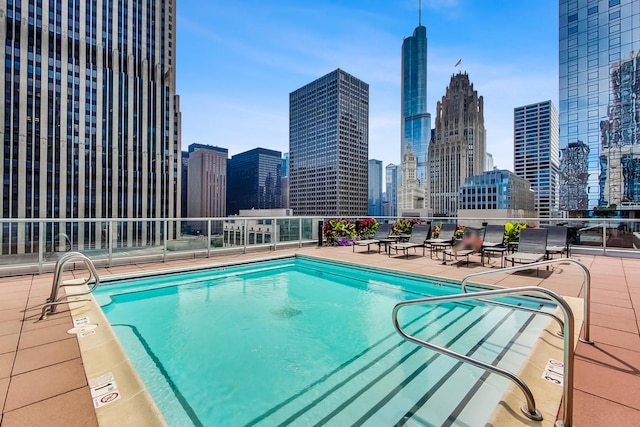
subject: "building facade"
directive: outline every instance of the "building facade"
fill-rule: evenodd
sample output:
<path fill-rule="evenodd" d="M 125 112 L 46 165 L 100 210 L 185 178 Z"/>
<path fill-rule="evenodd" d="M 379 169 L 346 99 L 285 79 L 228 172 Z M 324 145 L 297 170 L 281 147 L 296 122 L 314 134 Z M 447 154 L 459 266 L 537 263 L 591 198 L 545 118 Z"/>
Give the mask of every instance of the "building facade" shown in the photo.
<path fill-rule="evenodd" d="M 281 152 L 262 148 L 257 148 L 233 156 L 229 159 L 227 169 L 227 215 L 237 215 L 241 209 L 282 209 L 282 203 L 281 181 L 282 161 Z"/>
<path fill-rule="evenodd" d="M 514 173 L 530 182 L 535 195 L 535 210 L 540 218 L 549 218 L 557 215 L 559 206 L 559 165 L 560 161 L 558 112 L 551 101 L 542 102 L 514 108 Z"/>
<path fill-rule="evenodd" d="M 369 85 L 342 70 L 338 69 L 290 93 L 290 140 L 289 144 L 290 174 L 290 207 L 295 215 L 310 216 L 366 216 L 368 207 L 367 192 L 362 190 L 368 186 Z"/>
<path fill-rule="evenodd" d="M 383 194 L 383 172 L 382 161 L 373 159 L 368 160 L 368 216 L 383 216 L 383 200 L 382 198 Z"/>
<path fill-rule="evenodd" d="M 61 0 L 43 1 L 9 0 L 0 4 L 0 41 L 5 50 L 5 59 L 0 66 L 0 92 L 3 97 L 0 119 L 4 124 L 2 157 L 0 167 L 3 183 L 0 187 L 3 218 L 157 218 L 179 216 L 181 207 L 180 167 L 181 147 L 179 98 L 176 94 L 176 5 L 174 0 L 144 2 L 97 0 L 90 2 Z M 47 223 L 42 231 L 36 225 L 2 230 L 2 252 L 17 253 L 38 250 L 28 244 L 44 238 L 47 244 L 63 233 L 80 248 L 104 245 L 101 223 L 66 222 L 62 224 Z M 163 232 L 161 224 L 122 222 L 117 229 L 117 244 L 128 245 L 160 241 Z"/>
<path fill-rule="evenodd" d="M 640 5 L 637 0 L 560 0 L 560 26 L 559 31 L 560 73 L 559 82 L 560 94 L 561 200 L 560 209 L 567 211 L 591 209 L 616 205 L 618 209 L 638 210 L 640 205 L 640 87 Z"/>
<path fill-rule="evenodd" d="M 412 36 L 405 38 L 402 45 L 401 66 L 401 106 L 402 110 L 401 125 L 401 158 L 404 157 L 407 147 L 410 146 L 417 160 L 416 178 L 422 188 L 425 188 L 428 178 L 428 165 L 427 158 L 429 142 L 431 138 L 431 117 L 427 110 L 427 43 L 426 28 L 421 25 L 421 16 L 419 16 L 419 25 L 415 29 Z"/>
<path fill-rule="evenodd" d="M 189 146 L 188 171 L 187 175 L 188 187 L 187 216 L 191 218 L 212 217 L 226 217 L 227 183 L 227 167 L 228 149 L 212 146 L 193 144 Z M 206 225 L 192 221 L 192 231 L 199 231 L 206 234 L 207 229 L 197 228 Z M 219 233 L 221 229 L 220 224 L 214 222 L 214 232 Z"/>
<path fill-rule="evenodd" d="M 398 216 L 404 216 L 413 217 L 430 216 L 425 207 L 425 190 L 420 185 L 417 175 L 417 159 L 410 146 L 408 146 L 403 157 L 401 165 L 401 183 L 398 190 Z"/>
<path fill-rule="evenodd" d="M 384 215 L 387 216 L 396 216 L 397 214 L 398 201 L 399 169 L 398 165 L 392 164 L 388 164 L 385 169 L 385 189 L 386 199 Z"/>
<path fill-rule="evenodd" d="M 428 155 L 430 165 L 429 174 L 429 207 L 435 216 L 456 216 L 460 186 L 464 184 L 467 177 L 481 174 L 485 169 L 486 149 L 483 106 L 483 97 L 478 95 L 465 72 L 453 75 L 445 94 L 437 104 L 435 127 L 435 136 L 429 146 Z"/>
<path fill-rule="evenodd" d="M 464 219 L 465 224 L 472 226 L 480 226 L 483 221 L 477 218 L 494 219 L 535 218 L 535 197 L 530 183 L 525 179 L 508 170 L 501 170 L 497 169 L 466 178 L 464 185 L 460 187 L 460 203 L 458 213 L 458 219 Z M 476 221 L 472 222 L 475 217 Z"/>
<path fill-rule="evenodd" d="M 289 192 L 289 153 L 284 153 L 282 160 L 282 179 L 281 177 L 282 207 L 284 209 L 289 209 L 290 199 Z"/>

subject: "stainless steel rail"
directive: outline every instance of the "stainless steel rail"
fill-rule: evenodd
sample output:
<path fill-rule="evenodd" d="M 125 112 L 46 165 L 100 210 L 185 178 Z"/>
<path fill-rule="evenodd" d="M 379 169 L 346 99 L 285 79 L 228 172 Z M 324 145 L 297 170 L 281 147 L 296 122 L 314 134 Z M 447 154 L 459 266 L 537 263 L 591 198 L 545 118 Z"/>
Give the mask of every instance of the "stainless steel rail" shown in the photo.
<path fill-rule="evenodd" d="M 69 303 L 68 299 L 72 297 L 87 295 L 91 293 L 99 284 L 99 276 L 92 261 L 86 256 L 78 252 L 70 252 L 60 257 L 56 263 L 54 276 L 51 293 L 45 304 L 43 305 L 40 320 L 45 319 L 47 315 L 56 313 L 58 304 Z M 89 289 L 86 291 L 62 296 L 58 297 L 60 287 L 65 286 L 62 282 L 62 275 L 66 264 L 73 261 L 82 261 L 85 265 L 90 273 L 88 278 L 78 285 L 89 285 Z M 91 301 L 86 299 L 72 301 Z"/>
<path fill-rule="evenodd" d="M 465 362 L 507 378 L 517 385 L 525 395 L 526 403 L 521 409 L 525 416 L 533 420 L 542 420 L 542 414 L 536 409 L 535 400 L 531 391 L 524 381 L 515 374 L 487 363 L 420 339 L 405 332 L 399 324 L 398 313 L 402 307 L 413 305 L 436 304 L 447 302 L 474 300 L 511 295 L 521 295 L 542 294 L 555 301 L 562 309 L 564 316 L 564 373 L 563 396 L 563 420 L 559 420 L 556 425 L 570 427 L 572 422 L 573 402 L 574 327 L 574 317 L 571 308 L 563 298 L 548 289 L 532 286 L 518 288 L 502 289 L 424 298 L 400 302 L 395 305 L 392 314 L 393 324 L 399 334 L 405 339 L 414 343 L 452 357 L 460 361 Z"/>
<path fill-rule="evenodd" d="M 557 258 L 559 259 L 545 260 L 524 265 L 509 267 L 496 270 L 492 270 L 469 274 L 461 281 L 462 290 L 465 294 L 467 291 L 467 285 L 470 280 L 478 277 L 496 274 L 527 270 L 541 266 L 563 263 L 570 263 L 576 265 L 582 270 L 584 278 L 583 281 L 584 296 L 583 301 L 584 320 L 583 331 L 583 336 L 579 338 L 581 342 L 589 344 L 595 344 L 590 339 L 590 309 L 591 279 L 589 270 L 585 265 L 576 260 L 569 258 Z M 524 307 L 514 306 L 507 304 L 506 305 L 526 311 L 531 311 Z M 543 312 L 538 312 L 539 314 L 550 315 L 550 314 Z M 505 305 L 504 303 L 493 302 L 494 304 Z M 561 321 L 556 316 L 552 315 L 557 321 Z"/>

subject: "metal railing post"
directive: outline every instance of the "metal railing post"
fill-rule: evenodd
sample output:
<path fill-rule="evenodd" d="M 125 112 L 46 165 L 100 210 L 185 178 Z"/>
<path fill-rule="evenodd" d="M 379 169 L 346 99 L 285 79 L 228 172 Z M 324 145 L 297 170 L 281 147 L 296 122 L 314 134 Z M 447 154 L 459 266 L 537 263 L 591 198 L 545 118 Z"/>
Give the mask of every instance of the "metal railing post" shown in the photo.
<path fill-rule="evenodd" d="M 107 238 L 106 242 L 108 249 L 108 267 L 112 267 L 113 247 L 112 249 L 113 244 L 112 239 L 113 241 L 113 222 L 114 221 L 110 220 L 107 223 Z"/>
<path fill-rule="evenodd" d="M 39 223 L 38 241 L 39 239 L 38 248 L 38 270 L 39 274 L 43 274 L 44 251 L 44 240 L 46 236 L 44 230 L 44 222 L 40 221 Z"/>
<path fill-rule="evenodd" d="M 163 246 L 163 263 L 166 262 L 167 247 L 168 229 L 168 220 L 165 219 L 163 222 L 164 233 Z"/>
<path fill-rule="evenodd" d="M 606 233 L 607 229 L 606 223 L 604 220 L 602 224 L 603 228 L 602 232 L 603 240 L 602 238 L 603 248 L 603 256 L 607 256 L 607 237 Z"/>
<path fill-rule="evenodd" d="M 211 246 L 211 221 L 213 220 L 209 219 L 207 222 L 208 228 L 208 235 L 207 254 L 207 258 L 211 257 L 210 256 Z"/>
<path fill-rule="evenodd" d="M 246 254 L 247 250 L 247 219 L 244 219 L 243 222 L 243 253 Z"/>
<path fill-rule="evenodd" d="M 302 226 L 303 228 L 302 221 L 302 217 L 300 217 L 299 220 L 299 248 L 303 247 L 302 246 Z"/>
<path fill-rule="evenodd" d="M 278 232 L 277 219 L 274 218 L 273 221 L 273 248 L 274 252 L 277 248 L 278 234 Z"/>

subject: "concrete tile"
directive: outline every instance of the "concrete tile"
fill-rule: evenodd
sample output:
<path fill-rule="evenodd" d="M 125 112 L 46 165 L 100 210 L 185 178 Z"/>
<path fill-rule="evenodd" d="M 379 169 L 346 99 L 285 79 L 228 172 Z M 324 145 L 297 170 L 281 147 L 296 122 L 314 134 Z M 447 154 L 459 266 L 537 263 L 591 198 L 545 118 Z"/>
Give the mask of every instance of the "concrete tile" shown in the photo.
<path fill-rule="evenodd" d="M 622 372 L 626 372 L 635 375 L 640 375 L 640 352 L 613 346 L 601 343 L 596 343 L 592 345 L 578 342 L 576 349 L 576 357 L 585 361 L 617 369 Z"/>
<path fill-rule="evenodd" d="M 15 357 L 15 353 L 5 353 L 0 355 L 0 378 L 8 378 L 10 375 L 12 370 L 13 364 Z M 0 410 L 2 407 L 0 404 Z"/>
<path fill-rule="evenodd" d="M 16 354 L 12 375 L 15 375 L 38 369 L 80 357 L 80 353 L 77 342 L 76 336 L 71 336 L 65 340 L 37 346 L 19 350 Z"/>
<path fill-rule="evenodd" d="M 0 354 L 11 352 L 15 352 L 17 349 L 17 345 L 19 337 L 19 334 L 13 334 L 7 335 L 0 336 Z"/>
<path fill-rule="evenodd" d="M 0 322 L 0 336 L 16 334 L 19 333 L 22 327 L 22 322 L 19 320 L 11 320 L 13 321 Z"/>
<path fill-rule="evenodd" d="M 574 394 L 573 422 L 574 426 L 589 427 L 616 426 L 630 426 L 637 425 L 640 418 L 640 411 L 603 398 L 577 389 Z"/>
<path fill-rule="evenodd" d="M 55 421 L 55 425 L 66 426 L 78 426 L 89 427 L 98 425 L 90 394 L 88 387 L 84 387 L 5 413 L 3 421 L 2 427 L 42 426 L 51 425 Z"/>
<path fill-rule="evenodd" d="M 0 309 L 4 310 L 13 309 L 21 310 L 25 308 L 28 297 L 26 295 L 22 297 L 15 298 L 5 298 L 5 294 L 0 294 L 4 296 L 0 301 Z"/>
<path fill-rule="evenodd" d="M 9 378 L 0 378 L 0 409 L 1 411 L 4 406 L 5 402 L 10 380 Z"/>
<path fill-rule="evenodd" d="M 68 339 L 75 336 L 67 333 L 68 327 L 63 323 L 46 327 L 25 331 L 21 334 L 18 349 L 24 349 L 40 345 Z"/>
<path fill-rule="evenodd" d="M 40 311 L 26 319 L 23 325 L 23 331 L 30 331 L 38 329 L 47 328 L 56 325 L 66 325 L 68 330 L 73 326 L 73 322 L 68 310 L 66 312 L 62 312 L 55 315 L 51 315 L 45 319 L 41 321 L 38 320 L 40 316 Z"/>
<path fill-rule="evenodd" d="M 596 312 L 591 312 L 591 324 L 606 327 L 612 329 L 638 334 L 638 328 L 635 319 L 623 318 L 613 315 L 608 315 Z"/>
<path fill-rule="evenodd" d="M 591 313 L 597 313 L 614 316 L 625 319 L 636 320 L 636 315 L 634 310 L 630 308 L 622 307 L 615 306 L 592 301 L 590 307 Z"/>
<path fill-rule="evenodd" d="M 633 375 L 629 375 L 617 369 L 611 368 L 588 362 L 582 359 L 575 359 L 575 388 L 606 399 L 640 410 L 640 401 L 636 398 L 640 393 L 640 377 Z"/>
<path fill-rule="evenodd" d="M 22 320 L 24 316 L 24 312 L 20 312 L 24 309 L 18 308 L 12 308 L 14 309 L 10 309 L 0 310 L 0 322 L 3 322 L 13 320 Z"/>
<path fill-rule="evenodd" d="M 591 325 L 590 331 L 591 333 L 591 339 L 596 342 L 635 351 L 640 351 L 640 335 L 622 331 L 620 331 L 596 325 Z"/>
<path fill-rule="evenodd" d="M 88 385 L 85 376 L 81 360 L 79 358 L 18 375 L 12 377 L 7 396 L 4 411 L 7 412 L 74 390 Z"/>

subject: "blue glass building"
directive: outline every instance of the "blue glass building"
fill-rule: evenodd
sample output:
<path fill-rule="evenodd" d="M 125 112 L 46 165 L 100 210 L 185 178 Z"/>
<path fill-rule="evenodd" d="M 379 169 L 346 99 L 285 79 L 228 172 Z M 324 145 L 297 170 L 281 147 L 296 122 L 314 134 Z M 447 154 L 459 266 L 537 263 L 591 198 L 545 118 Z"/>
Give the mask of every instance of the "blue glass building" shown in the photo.
<path fill-rule="evenodd" d="M 385 173 L 386 191 L 386 199 L 384 215 L 387 216 L 396 216 L 397 214 L 398 201 L 399 171 L 399 166 L 394 164 L 387 164 Z"/>
<path fill-rule="evenodd" d="M 382 174 L 383 172 L 382 161 L 373 159 L 368 160 L 368 215 L 373 216 L 383 216 L 382 184 L 383 182 Z"/>
<path fill-rule="evenodd" d="M 561 161 L 560 166 L 560 210 L 584 210 L 615 205 L 620 209 L 637 209 L 640 205 L 640 101 L 640 17 L 640 3 L 636 0 L 560 0 L 559 57 L 560 66 L 559 83 L 560 93 L 559 100 Z"/>
<path fill-rule="evenodd" d="M 282 157 L 281 152 L 262 148 L 257 148 L 232 156 L 227 165 L 227 215 L 233 215 L 238 214 L 240 209 L 282 209 L 281 177 L 282 167 Z"/>
<path fill-rule="evenodd" d="M 416 176 L 421 187 L 426 186 L 428 174 L 428 164 L 427 160 L 428 146 L 431 136 L 431 117 L 427 110 L 427 42 L 426 29 L 419 20 L 419 26 L 415 28 L 412 36 L 405 38 L 402 45 L 401 74 L 401 106 L 402 110 L 401 127 L 401 160 L 404 156 L 409 143 L 417 159 L 417 167 Z"/>

